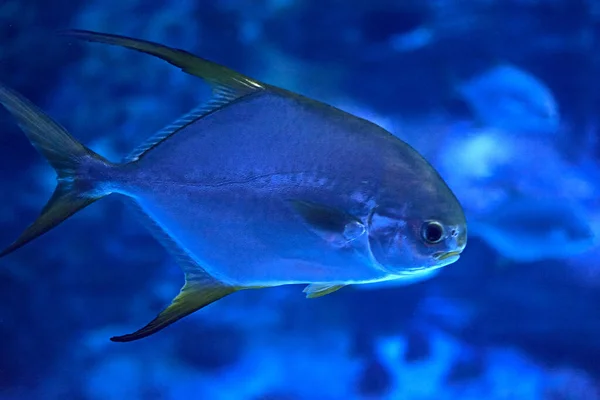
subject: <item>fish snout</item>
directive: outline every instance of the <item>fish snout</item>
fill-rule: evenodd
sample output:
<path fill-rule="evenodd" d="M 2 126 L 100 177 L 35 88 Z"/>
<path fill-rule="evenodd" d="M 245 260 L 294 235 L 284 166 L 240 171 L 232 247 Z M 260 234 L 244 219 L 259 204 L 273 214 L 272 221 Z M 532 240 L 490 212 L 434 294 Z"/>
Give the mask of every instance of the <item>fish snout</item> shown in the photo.
<path fill-rule="evenodd" d="M 451 228 L 450 233 L 446 239 L 447 249 L 446 251 L 439 251 L 434 253 L 433 257 L 436 261 L 441 262 L 445 265 L 452 263 L 456 261 L 460 258 L 460 255 L 466 246 L 467 240 L 467 234 L 466 227 L 462 226 L 455 226 Z"/>

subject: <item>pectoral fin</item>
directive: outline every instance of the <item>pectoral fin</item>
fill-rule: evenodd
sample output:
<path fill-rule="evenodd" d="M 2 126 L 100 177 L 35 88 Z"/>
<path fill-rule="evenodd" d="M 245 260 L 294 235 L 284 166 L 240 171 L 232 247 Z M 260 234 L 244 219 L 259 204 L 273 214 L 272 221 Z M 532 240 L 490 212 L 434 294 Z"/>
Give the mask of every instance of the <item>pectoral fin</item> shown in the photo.
<path fill-rule="evenodd" d="M 306 295 L 307 298 L 315 298 L 327 295 L 336 291 L 344 287 L 346 285 L 341 285 L 319 284 L 309 284 L 303 291 Z"/>
<path fill-rule="evenodd" d="M 303 220 L 310 229 L 325 240 L 337 246 L 342 246 L 362 236 L 367 230 L 360 219 L 342 210 L 315 203 L 297 200 L 289 200 L 297 214 L 301 216 Z"/>

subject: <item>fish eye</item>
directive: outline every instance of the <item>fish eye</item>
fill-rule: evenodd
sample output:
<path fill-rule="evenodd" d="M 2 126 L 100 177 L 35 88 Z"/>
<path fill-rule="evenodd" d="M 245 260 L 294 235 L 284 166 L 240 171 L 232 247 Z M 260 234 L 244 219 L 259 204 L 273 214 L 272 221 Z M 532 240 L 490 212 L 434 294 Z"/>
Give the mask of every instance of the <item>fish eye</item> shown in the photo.
<path fill-rule="evenodd" d="M 435 221 L 428 221 L 423 224 L 421 234 L 423 239 L 427 242 L 431 244 L 435 244 L 440 242 L 444 237 L 444 227 L 439 222 Z"/>

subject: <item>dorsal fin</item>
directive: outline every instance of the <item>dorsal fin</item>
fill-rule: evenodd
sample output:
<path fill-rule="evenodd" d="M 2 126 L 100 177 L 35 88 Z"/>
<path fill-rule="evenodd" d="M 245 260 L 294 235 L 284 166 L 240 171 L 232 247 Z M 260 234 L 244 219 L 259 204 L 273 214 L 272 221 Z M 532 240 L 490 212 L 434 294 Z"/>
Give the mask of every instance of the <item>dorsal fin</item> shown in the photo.
<path fill-rule="evenodd" d="M 164 60 L 180 68 L 185 72 L 204 79 L 212 88 L 213 96 L 208 102 L 193 110 L 153 135 L 138 146 L 123 160 L 129 162 L 138 160 L 143 154 L 170 136 L 189 124 L 242 97 L 265 89 L 267 85 L 232 70 L 226 67 L 194 55 L 186 51 L 148 41 L 117 35 L 81 30 L 65 30 L 58 33 L 62 35 L 92 42 L 97 42 L 124 47 L 155 56 Z"/>
<path fill-rule="evenodd" d="M 178 131 L 188 125 L 237 100 L 229 91 L 217 89 L 213 92 L 213 96 L 207 103 L 202 104 L 148 138 L 124 158 L 124 162 L 130 162 L 137 161 L 141 156 Z"/>
<path fill-rule="evenodd" d="M 184 50 L 173 48 L 160 44 L 144 40 L 117 35 L 83 30 L 62 30 L 58 34 L 92 42 L 97 42 L 124 47 L 155 56 L 164 60 L 171 64 L 180 68 L 185 72 L 199 77 L 207 81 L 213 88 L 220 87 L 228 88 L 234 98 L 242 96 L 258 90 L 265 89 L 267 85 L 221 65 L 192 54 Z"/>

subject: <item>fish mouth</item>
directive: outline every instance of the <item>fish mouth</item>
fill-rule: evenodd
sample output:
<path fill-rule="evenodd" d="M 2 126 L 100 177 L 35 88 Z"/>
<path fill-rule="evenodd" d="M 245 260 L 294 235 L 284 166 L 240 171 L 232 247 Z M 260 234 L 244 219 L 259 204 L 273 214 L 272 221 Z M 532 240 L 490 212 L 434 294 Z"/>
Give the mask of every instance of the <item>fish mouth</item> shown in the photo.
<path fill-rule="evenodd" d="M 442 252 L 434 253 L 433 256 L 435 259 L 440 261 L 445 260 L 451 258 L 455 258 L 456 261 L 460 257 L 461 251 L 451 251 L 449 252 Z"/>

